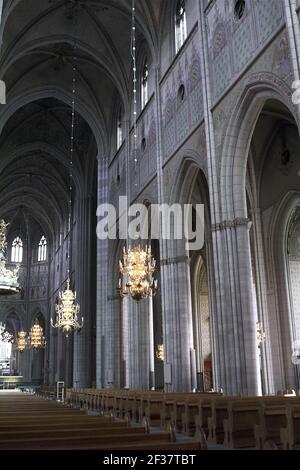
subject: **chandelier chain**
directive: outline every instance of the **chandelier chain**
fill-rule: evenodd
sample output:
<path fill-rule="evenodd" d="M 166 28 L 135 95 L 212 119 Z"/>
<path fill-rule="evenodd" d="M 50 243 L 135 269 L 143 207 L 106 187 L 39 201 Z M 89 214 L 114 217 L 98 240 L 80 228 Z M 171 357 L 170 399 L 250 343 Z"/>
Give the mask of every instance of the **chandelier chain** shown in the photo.
<path fill-rule="evenodd" d="M 131 297 L 137 301 L 155 295 L 157 291 L 157 283 L 153 275 L 156 269 L 156 262 L 151 253 L 151 244 L 144 249 L 140 246 L 131 246 L 130 240 L 128 240 L 128 248 L 123 247 L 123 254 L 119 262 L 119 274 L 120 272 L 118 292 L 122 298 L 130 293 Z M 135 4 L 135 0 L 132 0 L 131 38 L 131 53 L 133 68 L 132 75 L 133 73 L 133 145 L 134 167 L 135 175 L 134 184 L 137 188 L 137 70 L 136 47 L 136 27 Z"/>
<path fill-rule="evenodd" d="M 132 21 L 131 44 L 131 52 L 133 71 L 132 69 L 133 83 L 133 147 L 134 169 L 135 174 L 134 183 L 137 187 L 137 177 L 136 179 L 137 173 L 137 70 L 136 47 L 136 27 L 135 4 L 135 0 L 132 0 Z"/>
<path fill-rule="evenodd" d="M 69 211 L 68 222 L 68 253 L 67 284 L 65 290 L 60 292 L 58 302 L 55 307 L 56 315 L 56 319 L 54 323 L 51 317 L 51 324 L 53 328 L 60 328 L 67 338 L 72 331 L 80 330 L 83 326 L 83 317 L 80 324 L 78 320 L 78 315 L 80 311 L 80 307 L 78 303 L 76 303 L 76 292 L 73 292 L 70 286 L 71 258 L 71 234 L 72 212 L 73 173 L 73 167 L 75 143 L 75 111 L 76 99 L 77 77 L 77 68 L 76 63 L 77 59 L 76 54 L 76 38 L 74 42 L 72 62 L 72 106 L 71 127 L 70 150 L 69 175 L 69 194 L 68 207 Z M 77 23 L 77 16 L 76 18 L 76 25 Z"/>
<path fill-rule="evenodd" d="M 69 187 L 68 210 L 68 264 L 67 273 L 69 278 L 71 269 L 70 265 L 71 261 L 71 233 L 72 211 L 72 204 L 73 182 L 73 167 L 74 155 L 75 123 L 75 114 L 76 92 L 77 82 L 76 75 L 77 71 L 76 62 L 76 42 L 74 42 L 72 62 L 72 88 L 71 117 L 71 126 L 70 149 L 69 176 Z"/>

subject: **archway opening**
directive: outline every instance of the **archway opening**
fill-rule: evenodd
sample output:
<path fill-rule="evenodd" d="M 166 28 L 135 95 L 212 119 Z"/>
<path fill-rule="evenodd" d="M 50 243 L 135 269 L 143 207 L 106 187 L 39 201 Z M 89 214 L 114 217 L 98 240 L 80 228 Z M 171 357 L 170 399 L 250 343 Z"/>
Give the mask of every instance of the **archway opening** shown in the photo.
<path fill-rule="evenodd" d="M 298 308 L 297 287 L 299 280 L 297 273 L 297 215 L 291 223 L 291 201 L 299 196 L 299 185 L 300 163 L 298 151 L 300 145 L 298 128 L 290 111 L 280 102 L 270 98 L 265 102 L 258 119 L 251 140 L 247 165 L 246 191 L 248 216 L 251 221 L 250 238 L 255 315 L 257 319 L 257 345 L 261 368 L 262 394 L 272 393 L 296 387 L 295 372 L 291 357 L 294 342 L 297 338 L 295 310 Z"/>
<path fill-rule="evenodd" d="M 191 329 L 192 339 L 191 343 L 193 346 L 190 351 L 192 389 L 201 391 L 214 389 L 214 365 L 212 322 L 212 310 L 213 306 L 211 293 L 213 288 L 211 249 L 209 192 L 206 177 L 203 171 L 192 162 L 188 162 L 183 170 L 180 191 L 180 203 L 192 205 L 192 231 L 198 235 L 193 241 L 200 240 L 200 231 L 203 231 L 204 243 L 200 249 L 197 244 L 190 243 L 190 250 L 185 253 L 189 257 L 190 271 L 189 276 L 190 280 L 192 321 L 192 327 Z M 199 211 L 202 205 L 203 212 Z"/>
<path fill-rule="evenodd" d="M 20 374 L 19 359 L 18 354 L 16 348 L 15 340 L 20 323 L 18 316 L 14 312 L 10 312 L 7 316 L 4 322 L 2 322 L 5 326 L 4 339 L 0 337 L 0 376 L 15 376 Z"/>
<path fill-rule="evenodd" d="M 197 389 L 203 391 L 211 390 L 213 388 L 212 357 L 212 348 L 211 325 L 209 299 L 207 262 L 205 252 L 196 255 L 194 271 L 192 277 L 193 281 L 192 286 L 193 322 L 194 346 L 195 344 L 196 358 Z"/>

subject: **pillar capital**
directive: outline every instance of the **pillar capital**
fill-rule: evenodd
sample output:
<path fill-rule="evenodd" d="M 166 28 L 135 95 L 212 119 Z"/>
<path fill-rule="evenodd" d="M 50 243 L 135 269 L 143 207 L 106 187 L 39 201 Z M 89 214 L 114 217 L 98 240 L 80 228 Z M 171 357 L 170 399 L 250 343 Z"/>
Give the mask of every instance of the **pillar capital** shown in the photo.
<path fill-rule="evenodd" d="M 212 232 L 221 231 L 242 226 L 246 226 L 248 229 L 250 228 L 252 223 L 250 219 L 248 218 L 235 218 L 237 219 L 229 220 L 225 220 L 221 222 L 216 224 L 212 224 L 211 229 Z"/>
<path fill-rule="evenodd" d="M 170 258 L 163 259 L 159 262 L 161 266 L 184 263 L 188 264 L 190 263 L 190 259 L 188 256 L 184 255 L 182 256 L 181 256 Z"/>

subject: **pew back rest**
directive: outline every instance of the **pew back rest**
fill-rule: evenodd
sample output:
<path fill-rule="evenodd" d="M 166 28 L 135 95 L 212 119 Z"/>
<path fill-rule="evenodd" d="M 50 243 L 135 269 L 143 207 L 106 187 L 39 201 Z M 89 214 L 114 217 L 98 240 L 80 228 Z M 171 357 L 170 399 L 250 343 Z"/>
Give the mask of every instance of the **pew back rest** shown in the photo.
<path fill-rule="evenodd" d="M 261 415 L 260 411 L 261 409 L 261 404 L 254 400 L 249 401 L 245 400 L 239 400 L 235 401 L 229 402 L 228 407 L 228 420 L 230 425 L 234 428 L 245 428 L 252 429 L 254 424 L 259 424 Z"/>

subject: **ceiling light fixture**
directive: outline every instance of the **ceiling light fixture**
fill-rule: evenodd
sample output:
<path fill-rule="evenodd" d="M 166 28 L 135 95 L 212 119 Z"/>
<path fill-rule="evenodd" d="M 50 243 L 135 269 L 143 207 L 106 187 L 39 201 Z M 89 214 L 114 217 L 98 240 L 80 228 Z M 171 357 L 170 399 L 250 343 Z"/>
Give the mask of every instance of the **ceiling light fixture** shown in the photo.
<path fill-rule="evenodd" d="M 76 302 L 76 292 L 73 292 L 70 286 L 71 256 L 71 232 L 72 210 L 73 171 L 74 138 L 75 134 L 75 108 L 76 86 L 76 57 L 75 53 L 76 49 L 76 43 L 74 43 L 74 50 L 72 70 L 72 109 L 71 128 L 70 151 L 69 174 L 69 195 L 68 208 L 69 212 L 68 217 L 68 261 L 67 284 L 66 289 L 62 292 L 59 293 L 59 301 L 55 308 L 57 314 L 55 324 L 51 317 L 51 326 L 60 329 L 67 337 L 70 333 L 83 327 L 83 317 L 81 323 L 79 323 L 78 318 L 80 307 Z"/>
<path fill-rule="evenodd" d="M 156 262 L 151 253 L 151 247 L 148 246 L 144 249 L 139 245 L 126 249 L 124 246 L 122 258 L 119 262 L 119 273 L 120 273 L 118 290 L 121 297 L 125 297 L 129 293 L 133 299 L 137 301 L 155 295 L 157 288 L 157 282 L 152 275 L 156 269 Z M 135 0 L 132 0 L 131 47 L 131 51 L 133 70 L 133 127 L 134 149 L 133 147 L 135 173 L 137 170 L 137 72 L 136 49 L 136 29 L 135 6 Z M 135 174 L 135 186 L 137 179 L 137 175 Z"/>

